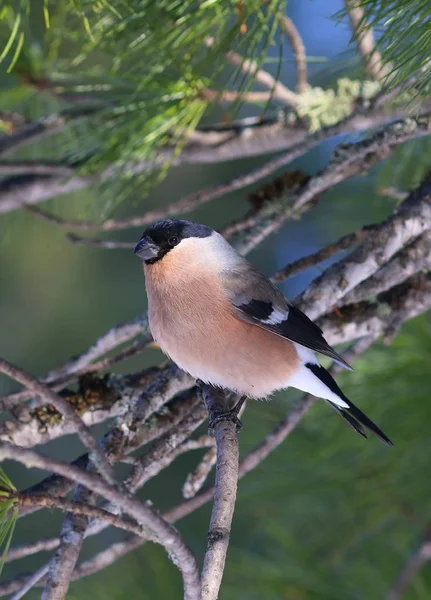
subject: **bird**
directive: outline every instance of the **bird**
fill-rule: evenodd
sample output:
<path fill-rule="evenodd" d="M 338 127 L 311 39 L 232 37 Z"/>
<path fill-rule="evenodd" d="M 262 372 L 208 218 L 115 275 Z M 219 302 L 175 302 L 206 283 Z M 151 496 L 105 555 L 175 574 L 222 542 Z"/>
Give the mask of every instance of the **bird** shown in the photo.
<path fill-rule="evenodd" d="M 148 305 L 149 326 L 152 336 L 163 352 L 181 368 L 199 381 L 240 395 L 241 399 L 229 414 L 236 418 L 244 399 L 264 399 L 270 397 L 275 391 L 292 387 L 313 395 L 324 400 L 341 415 L 356 432 L 367 438 L 367 429 L 388 445 L 393 444 L 376 424 L 372 421 L 345 396 L 331 375 L 319 362 L 315 352 L 327 356 L 346 369 L 352 370 L 351 366 L 327 343 L 320 328 L 293 304 L 258 269 L 235 250 L 222 235 L 206 225 L 180 219 L 166 219 L 154 223 L 146 229 L 133 251 L 143 262 Z"/>

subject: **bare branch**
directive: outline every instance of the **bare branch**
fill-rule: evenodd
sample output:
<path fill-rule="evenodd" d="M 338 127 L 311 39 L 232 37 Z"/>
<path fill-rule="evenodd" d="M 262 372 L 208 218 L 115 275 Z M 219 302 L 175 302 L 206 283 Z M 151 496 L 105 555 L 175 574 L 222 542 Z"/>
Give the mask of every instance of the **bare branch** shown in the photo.
<path fill-rule="evenodd" d="M 216 463 L 217 457 L 217 451 L 213 444 L 211 448 L 207 451 L 195 469 L 190 473 L 188 475 L 182 489 L 183 497 L 187 499 L 194 497 L 203 486 L 208 477 L 209 474 Z"/>
<path fill-rule="evenodd" d="M 9 600 L 20 600 L 29 591 L 45 576 L 48 571 L 50 563 L 46 563 L 27 578 L 23 584 Z"/>
<path fill-rule="evenodd" d="M 216 477 L 215 484 L 214 499 L 201 578 L 201 600 L 217 600 L 222 580 L 228 547 L 236 498 L 238 475 L 239 449 L 236 427 L 234 421 L 216 420 L 217 415 L 221 412 L 228 410 L 228 406 L 224 392 L 217 391 L 209 386 L 202 386 L 202 396 L 205 402 L 211 422 L 215 421 L 214 430 L 217 447 Z"/>
<path fill-rule="evenodd" d="M 5 213 L 19 209 L 23 206 L 37 203 L 58 196 L 81 190 L 96 182 L 96 179 L 92 179 L 87 177 L 82 177 L 77 175 L 67 178 L 55 176 L 27 174 L 9 178 L 0 182 L 0 214 Z"/>
<path fill-rule="evenodd" d="M 88 504 L 78 499 L 70 500 L 45 494 L 27 494 L 25 493 L 18 496 L 20 506 L 39 506 L 43 508 L 58 509 L 64 512 L 69 512 L 75 515 L 85 516 L 88 519 L 98 519 L 106 522 L 112 526 L 142 536 L 152 539 L 151 529 L 144 528 L 134 521 L 120 517 L 102 508 Z M 12 562 L 9 558 L 8 562 Z"/>
<path fill-rule="evenodd" d="M 305 45 L 304 44 L 301 35 L 291 19 L 285 15 L 280 15 L 280 23 L 285 34 L 288 39 L 293 51 L 296 63 L 297 77 L 297 89 L 299 93 L 305 92 L 309 86 L 307 76 L 307 65 Z"/>
<path fill-rule="evenodd" d="M 363 62 L 367 74 L 375 81 L 379 81 L 384 75 L 384 71 L 381 54 L 376 50 L 376 46 L 372 29 L 367 26 L 365 13 L 363 8 L 359 5 L 358 0 L 345 0 L 345 5 L 349 16 L 358 50 Z"/>
<path fill-rule="evenodd" d="M 325 293 L 323 299 L 321 284 L 323 280 L 323 276 L 318 277 L 301 296 L 301 303 L 305 312 L 310 318 L 314 319 L 323 314 L 327 309 L 326 300 L 328 294 L 332 297 L 332 303 L 335 304 L 360 283 L 372 275 L 386 262 L 408 243 L 420 235 L 431 226 L 431 172 L 421 185 L 409 195 L 392 216 L 371 232 L 363 243 L 347 257 L 331 266 L 324 274 L 324 287 Z"/>
<path fill-rule="evenodd" d="M 14 547 L 10 549 L 5 559 L 5 563 L 9 563 L 14 561 L 19 560 L 40 552 L 45 552 L 53 550 L 57 548 L 59 543 L 58 538 L 42 538 L 36 542 L 29 544 Z"/>
<path fill-rule="evenodd" d="M 175 451 L 187 438 L 192 433 L 202 424 L 206 417 L 205 409 L 196 393 L 193 389 L 191 400 L 187 413 L 181 421 L 181 427 L 175 428 L 171 428 L 163 435 L 159 436 L 156 442 L 138 458 L 136 459 L 134 467 L 125 482 L 126 487 L 132 491 L 141 487 L 176 458 Z"/>
<path fill-rule="evenodd" d="M 132 395 L 130 410 L 125 413 L 114 428 L 107 432 L 100 442 L 104 449 L 106 455 L 110 461 L 115 461 L 123 456 L 163 435 L 183 420 L 197 402 L 193 389 L 185 395 L 180 395 L 166 406 L 167 402 L 175 395 L 193 386 L 194 380 L 171 363 L 167 368 L 159 370 L 157 378 L 148 386 L 143 389 L 138 389 L 138 397 L 133 399 L 134 391 Z M 73 487 L 68 480 L 60 476 L 53 475 L 28 489 L 26 493 L 47 493 L 64 495 Z M 72 463 L 76 467 L 85 468 L 89 457 L 84 454 Z M 20 512 L 20 516 L 24 516 L 30 512 L 28 507 Z M 131 383 L 130 379 L 126 378 L 126 390 Z"/>
<path fill-rule="evenodd" d="M 44 161 L 12 161 L 8 162 L 0 162 L 0 174 L 9 176 L 29 173 L 32 175 L 51 175 L 61 177 L 67 177 L 73 175 L 74 171 L 72 167 L 52 162 Z"/>
<path fill-rule="evenodd" d="M 227 61 L 236 66 L 240 67 L 242 72 L 251 76 L 259 83 L 271 91 L 271 95 L 285 105 L 295 107 L 297 103 L 297 95 L 277 80 L 269 73 L 263 69 L 259 69 L 257 63 L 251 60 L 245 59 L 240 55 L 234 51 L 230 51 L 225 54 Z M 207 47 L 211 47 L 214 42 L 213 38 L 207 38 L 206 43 L 205 41 Z"/>
<path fill-rule="evenodd" d="M 66 597 L 70 584 L 70 579 L 81 552 L 85 533 L 88 523 L 88 518 L 86 515 L 69 513 L 63 523 L 60 534 L 60 543 L 55 555 L 49 562 L 49 568 L 41 600 L 62 600 Z M 84 501 L 91 494 L 87 489 L 77 486 L 75 490 L 74 498 L 78 501 Z"/>

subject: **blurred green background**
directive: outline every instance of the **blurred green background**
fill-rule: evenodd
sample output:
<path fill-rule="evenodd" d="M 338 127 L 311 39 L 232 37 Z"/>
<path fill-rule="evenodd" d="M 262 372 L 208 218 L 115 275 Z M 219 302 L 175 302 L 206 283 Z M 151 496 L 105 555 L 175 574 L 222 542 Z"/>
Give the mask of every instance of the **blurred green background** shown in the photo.
<path fill-rule="evenodd" d="M 251 474 L 241 481 L 221 600 L 370 600 L 382 598 L 430 520 L 431 322 L 425 315 L 406 325 L 390 348 L 378 344 L 354 364 L 356 371 L 338 377 L 347 395 L 379 424 L 396 443 L 390 450 L 373 439 L 367 441 L 354 434 L 324 403 L 318 403 L 282 446 Z M 65 232 L 21 210 L 0 216 L 0 355 L 39 376 L 83 350 L 107 329 L 144 311 L 146 303 L 141 264 L 130 251 L 111 251 L 74 246 L 66 239 Z M 300 220 L 290 223 L 251 254 L 251 258 L 267 275 L 288 262 L 313 251 L 344 234 L 385 217 L 395 207 L 395 200 L 378 193 L 386 184 L 405 189 L 414 185 L 428 166 L 430 142 L 423 140 L 404 145 L 384 164 L 372 170 L 366 177 L 355 177 L 323 195 L 319 205 Z M 149 543 L 100 573 L 71 585 L 70 599 L 103 598 L 126 600 L 130 598 L 171 600 L 181 598 L 180 576 L 160 547 Z M 330 17 L 343 6 L 340 0 L 317 1 L 291 0 L 288 12 L 302 34 L 309 55 L 327 57 L 329 62 L 312 67 L 314 83 L 329 85 L 340 73 L 357 73 L 358 65 L 349 42 L 351 34 L 347 21 L 338 23 Z M 172 168 L 167 178 L 147 196 L 138 186 L 114 213 L 121 217 L 170 203 L 197 189 L 210 186 L 263 163 L 266 157 L 217 164 Z M 277 395 L 272 403 L 251 403 L 247 409 L 240 441 L 243 456 L 276 424 L 296 395 L 292 392 Z M 182 457 L 140 493 L 162 510 L 181 500 L 181 484 L 198 460 L 198 452 Z M 45 202 L 43 207 L 64 217 L 96 219 L 106 204 L 106 190 L 89 189 Z M 216 228 L 244 214 L 248 208 L 246 191 L 215 200 L 188 216 Z M 63 515 L 45 510 L 18 522 L 13 544 L 28 542 L 59 533 Z M 197 556 L 203 557 L 209 514 L 208 505 L 177 525 Z M 351 134 L 323 144 L 292 165 L 312 175 L 326 164 L 335 143 L 357 137 Z M 431 570 L 425 565 L 404 596 L 408 600 L 431 599 Z M 122 536 L 111 529 L 86 541 L 82 558 L 86 559 Z M 80 454 L 80 445 L 70 436 L 43 449 L 68 461 Z M 1 579 L 39 567 L 49 556 L 42 554 L 6 566 Z M 321 271 L 318 266 L 281 286 L 291 299 Z M 42 474 L 10 465 L 7 472 L 19 488 L 39 480 Z M 157 362 L 161 355 L 153 349 L 123 364 L 116 370 L 126 372 Z M 40 158 L 42 152 L 53 153 L 57 139 L 26 148 L 26 158 Z M 291 85 L 294 70 L 291 62 L 283 65 L 282 79 Z M 8 379 L 0 378 L 0 395 L 16 389 Z M 124 240 L 136 241 L 142 232 L 135 230 L 117 236 Z M 0 105 L 2 109 L 2 87 L 7 90 L 9 75 L 0 75 Z M 33 589 L 28 598 L 38 598 L 41 591 Z"/>

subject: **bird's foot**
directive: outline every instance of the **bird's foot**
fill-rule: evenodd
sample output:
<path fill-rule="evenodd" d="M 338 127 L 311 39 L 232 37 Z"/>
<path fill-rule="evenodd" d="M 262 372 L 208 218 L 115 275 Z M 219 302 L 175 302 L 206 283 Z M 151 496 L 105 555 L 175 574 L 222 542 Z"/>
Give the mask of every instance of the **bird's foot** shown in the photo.
<path fill-rule="evenodd" d="M 236 414 L 233 408 L 232 410 L 219 414 L 213 417 L 209 422 L 209 429 L 212 430 L 214 429 L 216 424 L 222 421 L 232 421 L 236 425 L 236 429 L 237 433 L 242 430 L 243 426 L 241 421 Z"/>
<path fill-rule="evenodd" d="M 223 421 L 232 421 L 236 425 L 236 429 L 237 433 L 242 430 L 243 426 L 241 421 L 238 416 L 239 413 L 246 399 L 246 396 L 243 396 L 231 410 L 224 412 L 218 414 L 213 416 L 209 423 L 209 428 L 212 430 L 218 422 Z"/>

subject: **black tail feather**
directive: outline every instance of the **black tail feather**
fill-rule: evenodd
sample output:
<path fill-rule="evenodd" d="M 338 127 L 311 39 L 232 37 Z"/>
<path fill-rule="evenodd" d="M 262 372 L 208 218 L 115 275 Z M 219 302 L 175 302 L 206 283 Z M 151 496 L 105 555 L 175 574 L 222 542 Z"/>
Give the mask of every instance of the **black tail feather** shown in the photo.
<path fill-rule="evenodd" d="M 343 417 L 352 428 L 356 432 L 365 438 L 368 437 L 365 430 L 359 421 L 354 418 L 346 409 L 343 409 L 338 406 L 334 404 L 330 403 L 333 408 L 337 411 L 339 415 Z"/>
<path fill-rule="evenodd" d="M 329 372 L 320 365 L 313 363 L 306 363 L 305 366 L 330 390 L 349 406 L 343 407 L 330 400 L 326 400 L 350 425 L 355 431 L 364 437 L 367 437 L 364 427 L 368 429 L 383 442 L 388 445 L 392 446 L 393 444 L 385 434 L 359 409 L 345 396 Z"/>
<path fill-rule="evenodd" d="M 344 400 L 348 403 L 349 407 L 348 409 L 341 409 L 341 413 L 344 418 L 350 422 L 346 415 L 347 414 L 356 421 L 367 428 L 383 442 L 391 447 L 393 444 L 390 439 L 386 436 L 376 424 L 372 421 L 358 408 L 344 397 Z"/>

